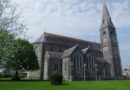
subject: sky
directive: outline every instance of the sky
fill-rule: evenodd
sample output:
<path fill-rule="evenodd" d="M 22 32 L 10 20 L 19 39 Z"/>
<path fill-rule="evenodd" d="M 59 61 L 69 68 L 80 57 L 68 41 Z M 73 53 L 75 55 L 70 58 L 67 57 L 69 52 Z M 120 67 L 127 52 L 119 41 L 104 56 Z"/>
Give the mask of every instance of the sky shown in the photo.
<path fill-rule="evenodd" d="M 100 29 L 102 14 L 103 0 L 12 0 L 12 2 L 16 4 L 17 8 L 17 11 L 21 13 L 21 17 L 20 20 L 24 22 L 27 26 L 28 29 L 27 33 L 27 37 L 28 35 L 30 41 L 33 42 L 42 34 L 45 32 L 43 31 L 61 35 L 73 37 L 85 40 L 87 40 L 95 42 L 100 42 Z M 130 19 L 130 0 L 106 0 L 110 15 L 114 24 L 115 25 L 119 43 L 120 52 L 122 64 L 123 68 L 130 68 Z"/>

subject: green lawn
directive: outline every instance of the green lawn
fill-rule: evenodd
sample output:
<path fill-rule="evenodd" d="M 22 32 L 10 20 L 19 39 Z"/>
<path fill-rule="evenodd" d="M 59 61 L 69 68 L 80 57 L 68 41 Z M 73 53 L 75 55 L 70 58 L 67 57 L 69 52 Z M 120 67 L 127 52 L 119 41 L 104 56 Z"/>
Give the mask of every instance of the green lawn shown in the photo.
<path fill-rule="evenodd" d="M 117 81 L 80 81 L 66 82 L 62 85 L 58 85 L 54 86 L 55 85 L 49 85 L 51 84 L 47 81 L 0 81 L 0 90 L 130 90 L 130 80 L 121 80 Z"/>

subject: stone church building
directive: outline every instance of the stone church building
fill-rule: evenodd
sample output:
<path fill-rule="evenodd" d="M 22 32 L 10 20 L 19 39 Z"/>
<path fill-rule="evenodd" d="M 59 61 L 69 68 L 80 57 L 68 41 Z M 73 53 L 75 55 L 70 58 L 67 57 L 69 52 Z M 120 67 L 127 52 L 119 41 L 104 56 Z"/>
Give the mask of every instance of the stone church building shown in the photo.
<path fill-rule="evenodd" d="M 118 44 L 116 32 L 116 29 L 111 19 L 106 3 L 104 3 L 103 8 L 103 12 L 102 21 L 101 25 L 100 30 L 101 43 L 99 43 L 88 41 L 83 40 L 70 37 L 63 36 L 45 32 L 33 43 L 36 54 L 38 58 L 40 69 L 37 71 L 28 72 L 27 77 L 27 78 L 32 79 L 38 79 L 47 80 L 49 76 L 52 72 L 58 72 L 62 73 L 64 80 L 87 80 L 106 79 L 121 79 L 122 75 L 122 71 L 121 62 Z"/>

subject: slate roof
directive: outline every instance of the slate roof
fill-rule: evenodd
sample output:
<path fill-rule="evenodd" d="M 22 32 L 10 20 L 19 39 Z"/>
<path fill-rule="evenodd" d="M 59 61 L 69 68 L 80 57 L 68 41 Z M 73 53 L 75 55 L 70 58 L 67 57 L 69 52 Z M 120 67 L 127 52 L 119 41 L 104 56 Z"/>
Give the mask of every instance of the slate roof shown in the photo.
<path fill-rule="evenodd" d="M 46 43 L 55 44 L 67 46 L 72 47 L 77 44 L 82 48 L 87 48 L 85 47 L 92 46 L 90 48 L 94 50 L 100 51 L 101 49 L 100 48 L 100 44 L 95 42 L 87 41 L 75 38 L 64 36 L 54 34 L 45 32 L 34 42 L 34 44 L 37 43 Z"/>
<path fill-rule="evenodd" d="M 78 46 L 79 45 L 77 45 L 73 46 L 73 47 L 68 49 L 64 51 L 62 58 L 63 56 L 63 58 L 66 57 L 70 56 L 73 52 Z"/>
<path fill-rule="evenodd" d="M 43 34 L 33 43 L 41 43 L 46 42 L 45 35 Z"/>
<path fill-rule="evenodd" d="M 62 59 L 62 57 L 63 53 L 55 52 L 46 51 L 47 54 L 48 52 L 49 58 L 58 59 Z"/>

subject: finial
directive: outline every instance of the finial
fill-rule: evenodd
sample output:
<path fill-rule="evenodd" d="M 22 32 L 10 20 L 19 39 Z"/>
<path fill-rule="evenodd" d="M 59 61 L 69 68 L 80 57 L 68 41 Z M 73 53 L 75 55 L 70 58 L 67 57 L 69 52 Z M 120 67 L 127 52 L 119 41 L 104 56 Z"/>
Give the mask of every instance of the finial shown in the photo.
<path fill-rule="evenodd" d="M 107 1 L 107 0 L 104 0 L 104 4 L 106 7 Z"/>
<path fill-rule="evenodd" d="M 104 0 L 104 3 L 108 2 L 106 1 L 108 0 Z"/>
<path fill-rule="evenodd" d="M 45 26 L 44 28 L 44 34 L 45 32 Z"/>

